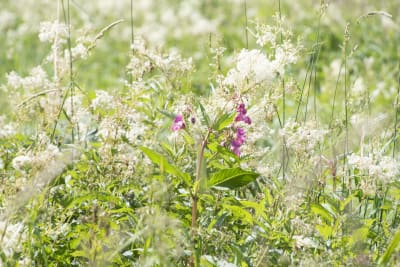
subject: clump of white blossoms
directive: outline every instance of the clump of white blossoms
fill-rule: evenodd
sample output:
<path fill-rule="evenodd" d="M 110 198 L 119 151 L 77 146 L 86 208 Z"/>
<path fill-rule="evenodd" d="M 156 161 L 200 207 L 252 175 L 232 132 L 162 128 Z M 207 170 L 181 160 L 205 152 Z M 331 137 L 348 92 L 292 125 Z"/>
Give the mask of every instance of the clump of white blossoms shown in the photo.
<path fill-rule="evenodd" d="M 16 134 L 16 124 L 11 122 L 9 123 L 6 122 L 6 117 L 4 116 L 0 116 L 0 138 L 6 138 L 15 134 Z"/>
<path fill-rule="evenodd" d="M 193 68 L 192 58 L 185 59 L 175 50 L 171 50 L 166 53 L 162 53 L 154 49 L 147 48 L 146 43 L 143 39 L 137 38 L 131 46 L 132 50 L 135 52 L 128 67 L 131 71 L 135 71 L 132 68 L 138 65 L 138 62 L 142 62 L 145 67 L 139 73 L 143 73 L 149 70 L 153 67 L 159 68 L 164 74 L 169 75 L 174 75 L 183 73 L 191 71 Z"/>
<path fill-rule="evenodd" d="M 96 90 L 95 93 L 96 93 L 96 97 L 92 100 L 90 107 L 94 109 L 102 109 L 109 110 L 115 107 L 114 99 L 107 91 L 101 90 Z"/>
<path fill-rule="evenodd" d="M 40 41 L 44 42 L 48 42 L 53 43 L 57 38 L 61 43 L 65 43 L 68 35 L 68 28 L 66 24 L 55 21 L 51 22 L 49 21 L 45 21 L 40 23 L 40 30 L 39 37 Z"/>
<path fill-rule="evenodd" d="M 18 252 L 22 248 L 21 244 L 25 237 L 23 230 L 24 230 L 24 225 L 23 223 L 19 223 L 13 224 L 9 222 L 5 221 L 0 221 L 0 246 L 1 250 L 5 255 L 8 259 L 12 257 L 14 252 Z"/>
<path fill-rule="evenodd" d="M 22 88 L 30 90 L 37 89 L 45 89 L 49 87 L 49 81 L 46 73 L 41 66 L 38 66 L 31 69 L 29 75 L 25 77 L 21 77 L 19 74 L 14 71 L 11 72 L 6 75 L 7 79 L 7 84 L 10 88 L 14 89 L 18 89 L 22 87 Z"/>
<path fill-rule="evenodd" d="M 12 161 L 12 167 L 17 170 L 19 171 L 23 171 L 28 165 L 29 167 L 32 161 L 32 159 L 30 156 L 26 155 L 19 155 L 21 156 L 16 156 Z"/>
<path fill-rule="evenodd" d="M 291 151 L 298 155 L 310 156 L 314 155 L 318 144 L 322 143 L 326 134 L 329 132 L 316 126 L 315 122 L 309 121 L 302 125 L 300 123 L 292 121 L 288 121 L 283 128 L 279 132 L 280 136 L 284 137 L 286 145 Z"/>
<path fill-rule="evenodd" d="M 358 169 L 363 176 L 374 178 L 383 184 L 386 184 L 391 182 L 398 177 L 400 171 L 398 162 L 391 157 L 372 153 L 369 156 L 365 156 L 354 154 L 349 155 L 348 162 L 349 166 L 353 169 Z"/>
<path fill-rule="evenodd" d="M 12 167 L 16 170 L 23 172 L 30 168 L 40 169 L 45 168 L 49 163 L 54 161 L 57 157 L 61 155 L 60 149 L 56 146 L 50 143 L 46 139 L 45 144 L 42 144 L 43 148 L 42 150 L 34 151 L 24 151 L 20 152 L 20 155 L 16 156 L 12 161 Z"/>
<path fill-rule="evenodd" d="M 275 68 L 273 63 L 269 60 L 265 54 L 260 51 L 255 49 L 251 50 L 244 49 L 237 55 L 236 62 L 236 66 L 228 72 L 224 82 L 227 86 L 231 86 L 235 87 L 239 89 L 243 88 L 247 88 L 248 83 L 252 86 L 266 82 L 267 83 L 271 82 L 275 75 Z"/>

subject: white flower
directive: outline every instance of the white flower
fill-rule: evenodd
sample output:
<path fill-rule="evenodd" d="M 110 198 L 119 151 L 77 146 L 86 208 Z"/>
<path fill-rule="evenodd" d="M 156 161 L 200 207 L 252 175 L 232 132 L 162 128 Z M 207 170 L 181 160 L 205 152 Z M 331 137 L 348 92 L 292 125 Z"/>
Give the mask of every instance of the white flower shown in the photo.
<path fill-rule="evenodd" d="M 20 88 L 22 84 L 22 80 L 24 80 L 14 71 L 12 71 L 6 75 L 7 81 L 7 85 L 14 89 Z"/>
<path fill-rule="evenodd" d="M 257 84 L 264 82 L 271 82 L 275 75 L 275 69 L 271 61 L 267 57 L 267 56 L 258 50 L 251 50 L 243 49 L 237 57 L 236 62 L 236 67 L 230 70 L 227 75 L 224 82 L 227 85 L 234 86 L 238 88 L 243 88 L 247 81 Z"/>
<path fill-rule="evenodd" d="M 95 109 L 103 109 L 108 110 L 114 108 L 115 105 L 113 96 L 112 96 L 107 92 L 103 90 L 96 90 L 96 98 L 93 99 L 91 105 L 92 108 Z"/>
<path fill-rule="evenodd" d="M 24 226 L 23 223 L 18 223 L 14 224 L 3 221 L 0 221 L 0 236 L 2 237 L 0 240 L 0 245 L 2 252 L 4 252 L 7 257 L 11 257 L 13 256 L 13 252 L 19 250 L 21 246 L 22 241 L 21 238 L 23 239 L 23 230 Z"/>
<path fill-rule="evenodd" d="M 31 157 L 25 155 L 21 155 L 14 158 L 12 162 L 12 167 L 17 170 L 21 171 L 23 167 L 25 167 L 30 164 L 31 164 L 32 160 Z"/>
<path fill-rule="evenodd" d="M 317 246 L 316 242 L 310 238 L 302 236 L 303 235 L 294 235 L 293 238 L 295 240 L 295 244 L 296 248 L 316 248 Z"/>
<path fill-rule="evenodd" d="M 309 156 L 314 154 L 314 151 L 317 145 L 323 141 L 324 137 L 329 131 L 322 129 L 316 127 L 315 123 L 310 121 L 305 123 L 305 125 L 300 125 L 299 123 L 290 121 L 286 123 L 284 128 L 280 130 L 280 136 L 285 137 L 285 141 L 288 148 L 299 154 L 304 153 Z"/>
<path fill-rule="evenodd" d="M 75 59 L 79 58 L 82 59 L 86 59 L 88 56 L 88 51 L 86 47 L 81 43 L 80 43 L 71 49 L 72 55 L 73 58 Z"/>
<path fill-rule="evenodd" d="M 348 163 L 350 167 L 357 169 L 364 174 L 377 179 L 385 184 L 390 182 L 398 176 L 400 171 L 398 165 L 397 161 L 391 157 L 386 156 L 382 156 L 378 154 L 371 154 L 367 156 L 362 156 L 355 154 L 349 155 L 348 159 Z"/>
<path fill-rule="evenodd" d="M 39 37 L 40 41 L 45 42 L 52 42 L 56 39 L 56 35 L 60 42 L 65 38 L 68 36 L 68 28 L 64 23 L 60 23 L 57 21 L 52 22 L 46 21 L 40 23 L 40 30 Z"/>
<path fill-rule="evenodd" d="M 0 138 L 5 138 L 13 135 L 16 134 L 16 130 L 15 127 L 16 127 L 15 123 L 5 123 L 5 116 L 0 116 Z"/>

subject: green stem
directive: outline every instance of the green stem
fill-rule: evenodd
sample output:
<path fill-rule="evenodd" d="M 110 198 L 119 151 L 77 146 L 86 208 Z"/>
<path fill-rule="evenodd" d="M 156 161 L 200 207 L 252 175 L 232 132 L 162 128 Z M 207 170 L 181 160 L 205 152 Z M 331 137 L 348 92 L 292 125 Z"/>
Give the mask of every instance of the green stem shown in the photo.
<path fill-rule="evenodd" d="M 198 211 L 198 200 L 199 198 L 198 193 L 202 164 L 204 156 L 204 151 L 206 146 L 212 129 L 210 128 L 207 133 L 204 139 L 201 143 L 201 145 L 197 159 L 196 174 L 195 178 L 193 191 L 191 196 L 192 198 L 192 212 L 191 229 L 191 233 L 193 241 L 195 240 L 196 236 L 197 223 Z M 190 262 L 190 266 L 195 266 L 194 256 L 192 256 L 192 258 Z"/>

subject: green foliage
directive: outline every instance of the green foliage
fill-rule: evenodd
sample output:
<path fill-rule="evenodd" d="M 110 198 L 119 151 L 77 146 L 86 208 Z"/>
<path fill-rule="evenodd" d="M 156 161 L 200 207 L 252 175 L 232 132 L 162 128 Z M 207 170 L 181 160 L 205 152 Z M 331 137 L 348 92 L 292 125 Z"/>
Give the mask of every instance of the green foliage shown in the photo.
<path fill-rule="evenodd" d="M 250 0 L 244 1 L 121 1 L 111 5 L 103 1 L 40 1 L 25 0 L 0 2 L 0 32 L 4 38 L 0 47 L 0 105 L 0 266 L 232 266 L 249 267 L 272 266 L 394 266 L 399 262 L 400 223 L 399 114 L 399 4 L 395 1 L 319 1 L 282 1 L 274 2 Z"/>
<path fill-rule="evenodd" d="M 259 174 L 250 171 L 246 171 L 239 168 L 235 168 L 233 169 L 224 169 L 219 171 L 211 176 L 208 182 L 208 187 L 213 187 L 217 186 L 222 187 L 226 187 L 232 189 L 236 189 L 249 183 L 255 180 L 259 175 Z"/>

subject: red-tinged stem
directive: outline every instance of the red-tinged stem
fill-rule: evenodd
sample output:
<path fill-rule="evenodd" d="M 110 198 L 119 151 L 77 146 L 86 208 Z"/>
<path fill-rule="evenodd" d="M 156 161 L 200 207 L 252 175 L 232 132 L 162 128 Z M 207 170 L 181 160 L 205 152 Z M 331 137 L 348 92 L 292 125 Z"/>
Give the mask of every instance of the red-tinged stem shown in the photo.
<path fill-rule="evenodd" d="M 196 236 L 198 211 L 198 191 L 201 172 L 203 159 L 204 157 L 204 151 L 208 141 L 209 136 L 211 132 L 211 129 L 209 129 L 206 136 L 205 137 L 201 144 L 200 150 L 197 159 L 196 174 L 195 179 L 194 186 L 192 194 L 192 212 L 191 229 L 191 233 L 193 241 L 195 241 Z M 190 261 L 190 266 L 194 267 L 195 265 L 195 259 L 194 255 L 193 255 Z"/>

